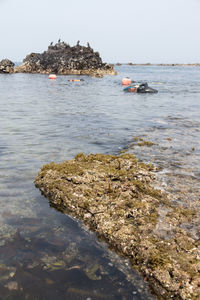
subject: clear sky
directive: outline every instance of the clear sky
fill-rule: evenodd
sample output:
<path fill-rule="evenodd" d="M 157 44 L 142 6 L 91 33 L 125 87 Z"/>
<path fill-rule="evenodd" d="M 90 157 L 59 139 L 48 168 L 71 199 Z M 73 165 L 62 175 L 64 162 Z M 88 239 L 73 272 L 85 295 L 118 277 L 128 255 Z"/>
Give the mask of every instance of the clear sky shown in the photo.
<path fill-rule="evenodd" d="M 0 0 L 0 60 L 7 57 L 13 61 L 22 61 L 25 56 L 32 52 L 42 52 L 46 50 L 51 41 L 57 42 L 59 38 L 67 42 L 72 46 L 79 40 L 84 46 L 88 41 L 93 49 L 99 52 L 104 62 L 114 63 L 118 62 L 149 63 L 191 63 L 200 62 L 200 0 L 82 0 Z"/>

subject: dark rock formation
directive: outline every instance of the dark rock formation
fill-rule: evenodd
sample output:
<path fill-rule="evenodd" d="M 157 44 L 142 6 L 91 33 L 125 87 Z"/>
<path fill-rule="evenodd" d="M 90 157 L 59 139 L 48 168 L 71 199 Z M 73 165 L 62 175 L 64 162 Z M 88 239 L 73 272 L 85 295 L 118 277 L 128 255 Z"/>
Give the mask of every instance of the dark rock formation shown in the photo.
<path fill-rule="evenodd" d="M 32 53 L 26 56 L 24 60 L 22 65 L 16 68 L 15 72 L 34 73 L 42 73 L 47 74 L 51 73 L 60 74 L 81 74 L 101 76 L 105 74 L 109 74 L 113 75 L 117 73 L 113 70 L 113 66 L 102 62 L 102 60 L 98 52 L 94 52 L 94 51 L 90 46 L 88 42 L 87 47 L 79 45 L 79 40 L 76 45 L 72 47 L 68 44 L 59 40 L 55 45 L 51 43 L 46 52 L 45 50 L 42 54 L 36 53 Z"/>
<path fill-rule="evenodd" d="M 3 59 L 0 63 L 0 73 L 13 73 L 14 71 L 14 63 L 8 59 Z"/>

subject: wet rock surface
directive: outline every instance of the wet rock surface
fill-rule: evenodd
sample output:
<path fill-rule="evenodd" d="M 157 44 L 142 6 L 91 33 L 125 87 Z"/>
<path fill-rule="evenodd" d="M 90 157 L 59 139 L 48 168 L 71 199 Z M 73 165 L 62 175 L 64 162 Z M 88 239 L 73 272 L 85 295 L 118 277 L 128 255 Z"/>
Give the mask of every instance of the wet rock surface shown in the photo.
<path fill-rule="evenodd" d="M 26 56 L 21 66 L 16 67 L 15 72 L 32 73 L 42 73 L 46 74 L 53 73 L 66 75 L 71 74 L 92 75 L 100 77 L 107 74 L 110 75 L 115 75 L 116 73 L 114 70 L 113 66 L 102 62 L 102 60 L 98 52 L 95 52 L 90 46 L 88 42 L 87 47 L 80 45 L 78 41 L 76 46 L 71 47 L 70 45 L 64 42 L 59 42 L 54 45 L 51 43 L 47 50 L 42 53 L 32 53 Z"/>
<path fill-rule="evenodd" d="M 4 60 L 0 61 L 0 73 L 14 73 L 14 64 L 11 60 L 7 59 L 2 59 Z"/>
<path fill-rule="evenodd" d="M 79 218 L 120 253 L 129 258 L 133 266 L 140 271 L 149 282 L 153 289 L 160 299 L 199 299 L 200 291 L 200 281 L 199 277 L 200 267 L 200 245 L 199 238 L 195 238 L 186 230 L 184 225 L 197 217 L 194 209 L 172 204 L 168 195 L 151 187 L 155 180 L 152 171 L 154 167 L 149 164 L 139 163 L 133 154 L 123 154 L 118 156 L 98 154 L 85 156 L 84 154 L 78 154 L 74 160 L 64 162 L 60 164 L 51 163 L 43 167 L 35 180 L 35 184 L 49 200 L 51 205 L 61 211 Z"/>

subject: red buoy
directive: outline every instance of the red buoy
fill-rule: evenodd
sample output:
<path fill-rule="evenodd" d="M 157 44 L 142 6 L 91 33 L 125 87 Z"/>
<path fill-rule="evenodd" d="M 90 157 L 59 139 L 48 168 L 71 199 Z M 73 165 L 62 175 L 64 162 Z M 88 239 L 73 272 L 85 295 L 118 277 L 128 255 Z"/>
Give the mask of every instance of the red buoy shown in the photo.
<path fill-rule="evenodd" d="M 126 77 L 122 79 L 122 85 L 131 85 L 131 79 L 127 77 Z"/>
<path fill-rule="evenodd" d="M 56 79 L 57 78 L 55 74 L 50 74 L 49 77 L 49 79 Z"/>

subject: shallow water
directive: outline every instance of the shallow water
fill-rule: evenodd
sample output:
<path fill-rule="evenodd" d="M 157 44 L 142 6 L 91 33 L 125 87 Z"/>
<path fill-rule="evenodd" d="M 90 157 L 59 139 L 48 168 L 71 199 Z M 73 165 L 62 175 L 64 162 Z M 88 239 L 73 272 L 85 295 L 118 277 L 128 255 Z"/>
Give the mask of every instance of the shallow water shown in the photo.
<path fill-rule="evenodd" d="M 41 166 L 51 161 L 59 162 L 73 158 L 78 152 L 91 153 L 118 153 L 125 148 L 134 153 L 141 159 L 155 163 L 159 168 L 158 183 L 161 187 L 171 193 L 174 201 L 199 208 L 200 190 L 199 184 L 200 174 L 199 170 L 200 156 L 200 69 L 196 67 L 166 67 L 118 66 L 119 76 L 107 76 L 102 79 L 85 77 L 83 82 L 68 82 L 69 76 L 58 76 L 56 81 L 50 81 L 46 75 L 19 74 L 7 75 L 0 75 L 0 193 L 0 294 L 2 299 L 68 299 L 153 299 L 144 282 L 136 272 L 132 271 L 127 262 L 119 258 L 92 234 L 85 229 L 81 223 L 50 208 L 48 202 L 34 186 L 33 181 Z M 146 81 L 160 92 L 151 95 L 125 94 L 121 85 L 122 76 L 129 76 L 134 80 Z M 138 137 L 156 143 L 151 147 L 139 147 L 133 137 Z M 197 237 L 198 233 L 197 224 L 189 229 Z"/>

